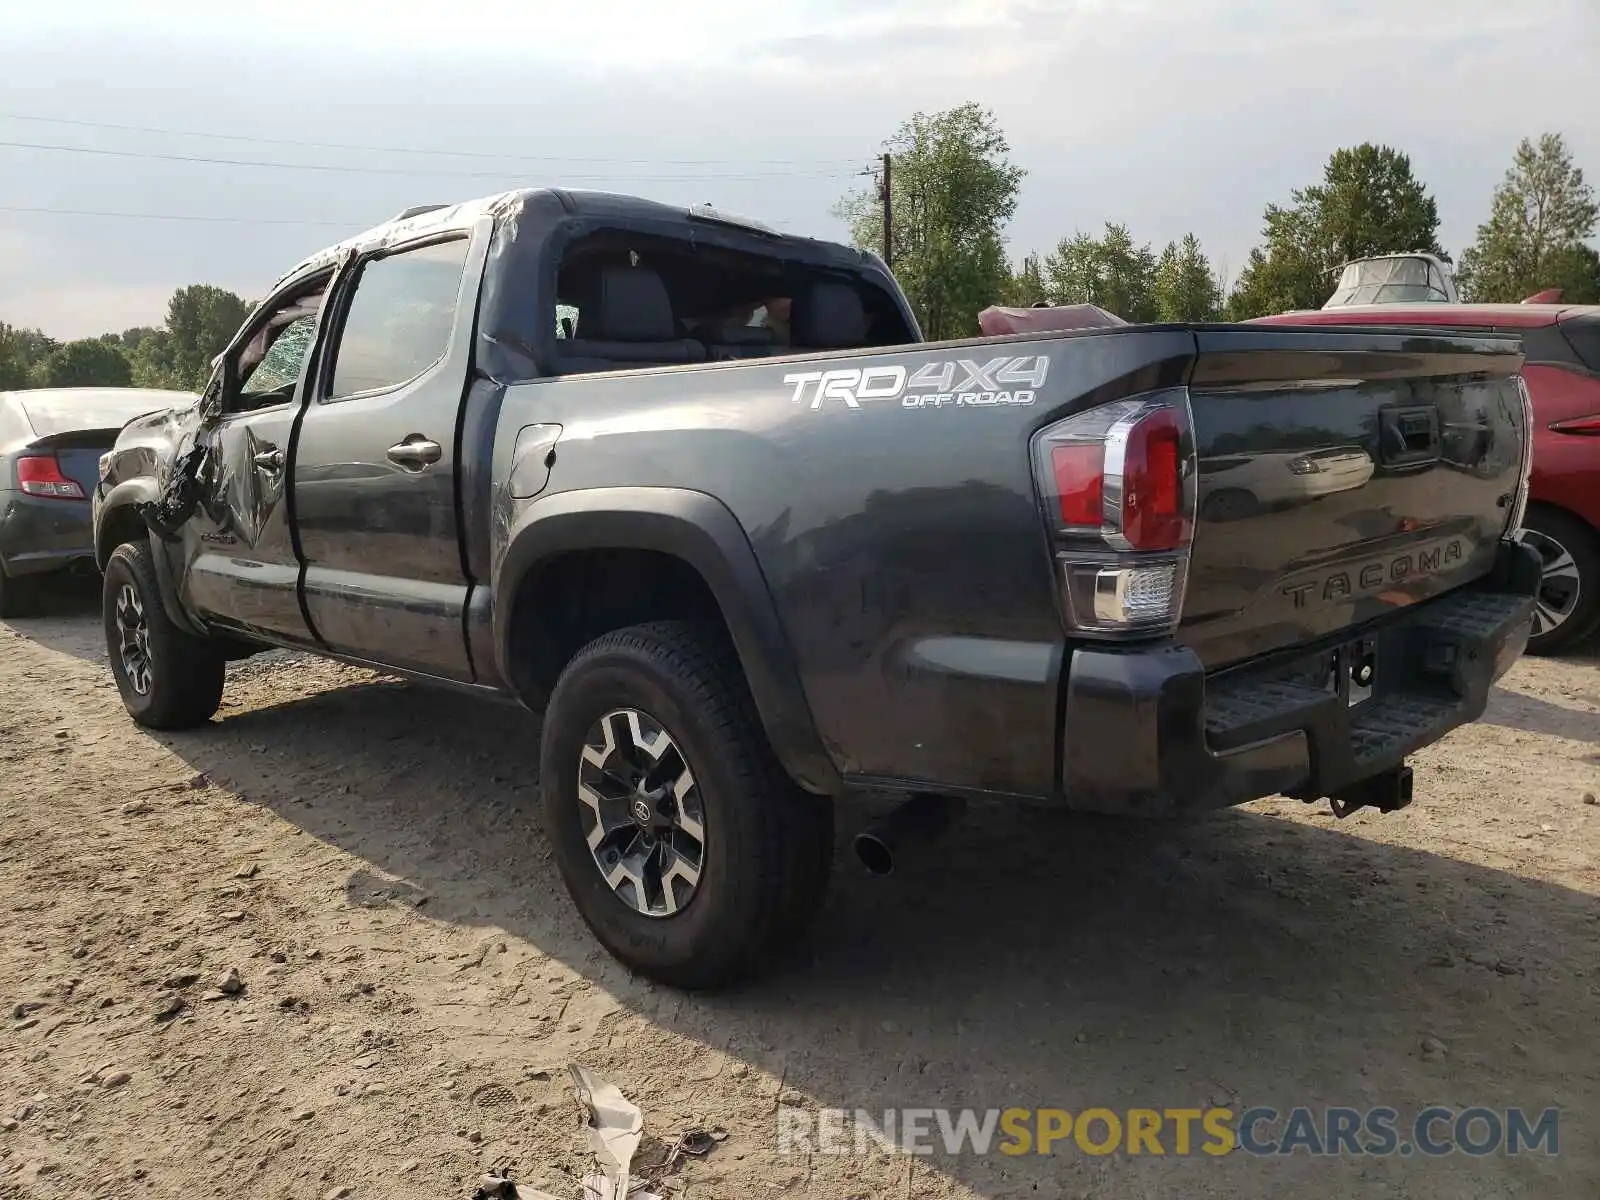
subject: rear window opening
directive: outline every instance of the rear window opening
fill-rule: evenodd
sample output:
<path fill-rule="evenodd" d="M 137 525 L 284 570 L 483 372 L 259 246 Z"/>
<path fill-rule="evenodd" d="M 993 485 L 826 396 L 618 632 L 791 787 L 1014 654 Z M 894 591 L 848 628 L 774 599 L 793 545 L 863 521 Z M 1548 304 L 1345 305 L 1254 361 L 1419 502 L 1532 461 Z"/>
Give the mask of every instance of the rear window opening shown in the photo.
<path fill-rule="evenodd" d="M 867 280 L 773 256 L 621 231 L 604 231 L 574 241 L 563 254 L 557 277 L 555 323 L 556 367 L 560 374 L 767 357 L 785 354 L 905 344 L 912 334 L 892 296 Z"/>

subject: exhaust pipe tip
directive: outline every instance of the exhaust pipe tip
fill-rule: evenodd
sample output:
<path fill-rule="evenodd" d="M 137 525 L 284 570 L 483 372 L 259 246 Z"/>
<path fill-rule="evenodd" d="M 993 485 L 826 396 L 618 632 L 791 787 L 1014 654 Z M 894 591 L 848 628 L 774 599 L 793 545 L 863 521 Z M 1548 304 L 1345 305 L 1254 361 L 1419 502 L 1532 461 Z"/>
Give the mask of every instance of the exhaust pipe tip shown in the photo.
<path fill-rule="evenodd" d="M 892 850 L 885 842 L 871 833 L 861 833 L 854 840 L 854 849 L 859 860 L 868 872 L 876 876 L 887 876 L 891 874 L 894 866 Z"/>
<path fill-rule="evenodd" d="M 857 857 L 869 873 L 880 877 L 892 874 L 898 852 L 933 843 L 943 836 L 965 809 L 961 800 L 935 794 L 919 793 L 911 796 L 887 816 L 857 835 L 853 843 Z"/>

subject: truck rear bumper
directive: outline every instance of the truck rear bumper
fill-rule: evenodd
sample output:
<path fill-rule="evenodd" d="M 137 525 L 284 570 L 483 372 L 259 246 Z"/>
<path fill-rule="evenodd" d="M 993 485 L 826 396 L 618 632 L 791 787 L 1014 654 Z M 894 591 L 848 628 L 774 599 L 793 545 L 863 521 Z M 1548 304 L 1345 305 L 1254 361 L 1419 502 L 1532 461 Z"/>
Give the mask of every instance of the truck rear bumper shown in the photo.
<path fill-rule="evenodd" d="M 1177 645 L 1145 650 L 1079 649 L 1072 654 L 1066 687 L 1062 774 L 1065 796 L 1074 809 L 1157 817 L 1223 807 L 1278 793 L 1311 799 L 1334 794 L 1401 764 L 1406 756 L 1483 714 L 1491 687 L 1521 655 L 1527 641 L 1541 566 L 1531 551 L 1509 541 L 1501 545 L 1494 571 L 1473 584 L 1378 622 L 1209 676 L 1193 650 Z"/>

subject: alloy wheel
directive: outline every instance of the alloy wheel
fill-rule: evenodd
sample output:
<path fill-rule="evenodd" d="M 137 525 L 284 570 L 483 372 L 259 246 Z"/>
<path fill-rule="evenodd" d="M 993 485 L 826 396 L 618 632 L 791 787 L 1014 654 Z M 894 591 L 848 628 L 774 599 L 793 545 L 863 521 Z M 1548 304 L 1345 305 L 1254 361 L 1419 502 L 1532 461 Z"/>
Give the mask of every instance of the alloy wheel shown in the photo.
<path fill-rule="evenodd" d="M 705 861 L 706 833 L 703 807 L 694 774 L 680 747 L 657 721 L 637 709 L 618 709 L 604 715 L 590 727 L 579 761 L 578 791 L 583 833 L 597 868 L 613 892 L 634 911 L 650 917 L 670 917 L 682 911 L 697 891 Z"/>
<path fill-rule="evenodd" d="M 1551 536 L 1525 527 L 1519 534 L 1519 540 L 1534 550 L 1541 559 L 1543 574 L 1537 594 L 1533 619 L 1532 636 L 1537 637 L 1549 634 L 1565 623 L 1577 609 L 1582 595 L 1582 582 L 1577 562 L 1567 548 Z"/>
<path fill-rule="evenodd" d="M 149 695 L 152 679 L 149 628 L 143 604 L 136 588 L 129 584 L 123 584 L 118 593 L 115 611 L 115 618 L 119 642 L 119 657 L 129 685 L 136 694 L 143 696 Z"/>

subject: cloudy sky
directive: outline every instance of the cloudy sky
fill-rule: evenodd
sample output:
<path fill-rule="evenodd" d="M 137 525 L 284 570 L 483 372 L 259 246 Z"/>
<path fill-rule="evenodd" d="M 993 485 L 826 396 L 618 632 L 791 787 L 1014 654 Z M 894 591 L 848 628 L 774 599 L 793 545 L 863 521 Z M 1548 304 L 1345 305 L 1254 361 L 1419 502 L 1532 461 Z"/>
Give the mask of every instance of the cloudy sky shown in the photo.
<path fill-rule="evenodd" d="M 639 0 L 277 0 L 254 6 L 203 0 L 15 0 L 0 4 L 0 319 L 66 337 L 159 322 L 173 287 L 210 281 L 252 296 L 300 256 L 416 203 L 469 197 L 520 184 L 566 182 L 745 212 L 799 233 L 839 236 L 829 210 L 904 117 L 975 99 L 994 110 L 1028 175 L 1010 235 L 1015 255 L 1115 219 L 1157 245 L 1191 230 L 1235 273 L 1255 240 L 1263 205 L 1314 179 L 1332 149 L 1370 139 L 1403 148 L 1439 200 L 1447 249 L 1468 245 L 1520 136 L 1561 130 L 1592 178 L 1600 176 L 1600 0 L 928 0 L 701 0 L 679 5 Z"/>

